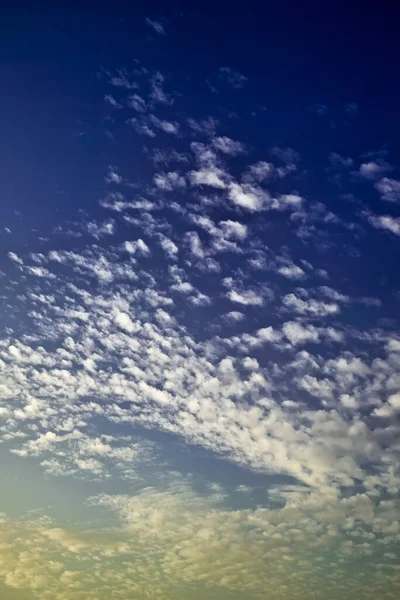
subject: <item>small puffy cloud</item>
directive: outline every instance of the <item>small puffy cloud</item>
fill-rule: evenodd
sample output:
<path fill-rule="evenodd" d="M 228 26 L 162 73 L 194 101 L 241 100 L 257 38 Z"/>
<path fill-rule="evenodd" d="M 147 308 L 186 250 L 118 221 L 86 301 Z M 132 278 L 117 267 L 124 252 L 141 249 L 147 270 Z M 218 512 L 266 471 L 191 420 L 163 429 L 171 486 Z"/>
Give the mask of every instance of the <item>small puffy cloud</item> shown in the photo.
<path fill-rule="evenodd" d="M 231 323 L 239 322 L 245 319 L 245 315 L 242 313 L 238 311 L 231 311 L 223 315 L 223 319 L 228 322 Z"/>
<path fill-rule="evenodd" d="M 328 286 L 319 286 L 319 291 L 327 298 L 334 301 L 335 302 L 342 302 L 346 303 L 350 300 L 349 296 L 343 294 L 332 288 Z"/>
<path fill-rule="evenodd" d="M 179 123 L 160 119 L 154 115 L 150 115 L 150 121 L 153 126 L 163 131 L 168 134 L 174 135 L 178 135 L 179 131 Z"/>
<path fill-rule="evenodd" d="M 242 184 L 242 185 L 232 182 L 229 186 L 229 190 L 228 195 L 233 204 L 246 209 L 252 212 L 256 212 L 260 211 L 264 208 L 265 204 L 270 198 L 266 192 L 249 184 Z"/>
<path fill-rule="evenodd" d="M 107 183 L 114 183 L 119 184 L 123 183 L 123 179 L 118 173 L 116 167 L 110 166 L 109 165 L 109 169 L 105 179 Z"/>
<path fill-rule="evenodd" d="M 387 403 L 379 407 L 374 409 L 373 414 L 374 416 L 386 418 L 390 418 L 400 413 L 400 393 L 396 393 L 389 396 Z"/>
<path fill-rule="evenodd" d="M 165 30 L 161 22 L 159 21 L 149 19 L 151 18 L 146 18 L 145 20 L 146 24 L 150 27 L 157 33 L 160 35 L 165 35 Z"/>
<path fill-rule="evenodd" d="M 340 310 L 338 304 L 334 303 L 328 303 L 312 299 L 303 299 L 292 293 L 290 293 L 283 298 L 283 303 L 285 307 L 299 314 L 318 317 L 322 317 L 337 314 Z"/>
<path fill-rule="evenodd" d="M 205 254 L 204 248 L 200 238 L 197 232 L 191 231 L 185 234 L 185 238 L 192 254 L 198 258 L 204 258 Z"/>
<path fill-rule="evenodd" d="M 112 219 L 107 220 L 101 223 L 97 223 L 96 221 L 89 222 L 87 225 L 87 229 L 90 235 L 91 235 L 97 239 L 99 239 L 108 235 L 112 235 L 115 233 L 116 229 L 115 221 Z"/>
<path fill-rule="evenodd" d="M 291 344 L 294 345 L 311 341 L 314 342 L 318 342 L 320 337 L 316 328 L 310 325 L 303 325 L 297 322 L 292 321 L 284 323 L 282 328 L 282 332 Z"/>
<path fill-rule="evenodd" d="M 130 254 L 134 255 L 134 254 L 138 253 L 144 256 L 147 256 L 151 254 L 151 252 L 149 248 L 145 242 L 141 239 L 137 239 L 139 240 L 131 241 L 125 241 L 124 245 L 124 249 Z"/>
<path fill-rule="evenodd" d="M 286 265 L 279 268 L 278 269 L 278 273 L 279 273 L 283 276 L 289 279 L 296 280 L 303 278 L 305 275 L 305 271 L 298 266 L 294 264 L 290 264 L 292 265 Z"/>
<path fill-rule="evenodd" d="M 167 191 L 172 191 L 175 189 L 181 189 L 186 187 L 186 182 L 185 178 L 180 175 L 176 172 L 169 172 L 167 173 L 159 173 L 154 176 L 154 182 L 156 186 L 160 189 Z"/>
<path fill-rule="evenodd" d="M 260 183 L 267 179 L 271 178 L 277 173 L 273 164 L 265 161 L 259 161 L 249 167 L 248 171 L 250 176 Z"/>
<path fill-rule="evenodd" d="M 357 410 L 359 406 L 357 399 L 352 396 L 348 394 L 342 394 L 339 399 L 342 406 L 349 409 L 353 410 Z"/>
<path fill-rule="evenodd" d="M 189 174 L 190 181 L 193 186 L 207 186 L 219 189 L 225 189 L 226 185 L 224 178 L 225 178 L 225 174 L 222 170 L 215 167 L 208 168 L 203 168 L 199 170 L 191 171 Z"/>
<path fill-rule="evenodd" d="M 394 217 L 387 215 L 369 215 L 368 218 L 369 223 L 374 227 L 378 229 L 381 229 L 389 231 L 395 235 L 400 237 L 400 217 Z"/>
<path fill-rule="evenodd" d="M 245 153 L 245 149 L 243 144 L 230 138 L 226 136 L 218 137 L 214 138 L 212 142 L 212 146 L 217 150 L 227 155 L 234 156 Z"/>
<path fill-rule="evenodd" d="M 303 198 L 297 194 L 291 193 L 293 194 L 283 194 L 273 200 L 272 207 L 277 210 L 295 209 L 300 207 L 303 202 Z"/>
<path fill-rule="evenodd" d="M 231 290 L 227 293 L 227 297 L 233 302 L 238 303 L 244 305 L 257 306 L 261 306 L 265 303 L 263 298 L 264 297 L 252 290 L 245 290 L 239 292 L 235 290 Z"/>
<path fill-rule="evenodd" d="M 388 202 L 396 203 L 400 202 L 400 181 L 384 177 L 374 185 L 380 194 L 381 199 Z"/>
<path fill-rule="evenodd" d="M 161 236 L 160 240 L 160 244 L 166 255 L 173 259 L 176 259 L 179 249 L 175 243 L 170 239 L 164 236 Z"/>
<path fill-rule="evenodd" d="M 372 161 L 361 164 L 359 170 L 359 175 L 365 179 L 372 180 L 380 178 L 383 174 L 391 169 L 390 165 L 384 162 L 377 162 Z"/>
<path fill-rule="evenodd" d="M 127 332 L 130 333 L 137 331 L 137 325 L 133 322 L 128 314 L 123 312 L 118 312 L 115 317 L 114 320 L 115 324 L 122 329 Z"/>
<path fill-rule="evenodd" d="M 231 238 L 239 240 L 244 240 L 247 236 L 248 231 L 247 226 L 237 221 L 228 220 L 226 221 L 221 221 L 219 224 L 223 233 L 223 238 Z"/>

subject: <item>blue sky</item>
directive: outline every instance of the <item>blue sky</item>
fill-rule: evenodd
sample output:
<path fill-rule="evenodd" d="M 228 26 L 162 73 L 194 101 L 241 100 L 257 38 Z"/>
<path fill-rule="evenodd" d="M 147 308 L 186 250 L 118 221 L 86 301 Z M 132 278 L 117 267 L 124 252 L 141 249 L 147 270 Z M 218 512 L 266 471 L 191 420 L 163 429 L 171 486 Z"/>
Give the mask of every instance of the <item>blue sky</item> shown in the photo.
<path fill-rule="evenodd" d="M 374 13 L 338 4 L 322 9 L 289 3 L 244 9 L 217 3 L 206 10 L 177 3 L 133 7 L 117 2 L 112 5 L 6 9 L 2 25 L 2 176 L 0 364 L 0 431 L 3 484 L 0 496 L 0 593 L 6 599 L 217 599 L 395 599 L 399 592 L 400 480 L 399 465 L 400 363 L 398 246 L 400 235 L 400 193 L 396 13 L 385 4 Z"/>

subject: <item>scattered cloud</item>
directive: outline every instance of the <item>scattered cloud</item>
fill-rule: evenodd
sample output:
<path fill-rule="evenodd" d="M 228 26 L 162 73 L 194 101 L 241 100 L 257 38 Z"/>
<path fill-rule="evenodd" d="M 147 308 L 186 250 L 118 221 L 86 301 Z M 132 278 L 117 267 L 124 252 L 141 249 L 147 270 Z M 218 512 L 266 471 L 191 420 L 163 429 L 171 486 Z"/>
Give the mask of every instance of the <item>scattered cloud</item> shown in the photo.
<path fill-rule="evenodd" d="M 154 30 L 157 34 L 161 35 L 165 35 L 165 31 L 164 27 L 160 21 L 154 20 L 149 19 L 151 18 L 146 18 L 145 21 L 148 26 Z"/>
<path fill-rule="evenodd" d="M 219 70 L 220 79 L 228 83 L 231 87 L 235 89 L 239 89 L 243 87 L 248 80 L 244 75 L 237 71 L 229 67 L 221 67 Z"/>

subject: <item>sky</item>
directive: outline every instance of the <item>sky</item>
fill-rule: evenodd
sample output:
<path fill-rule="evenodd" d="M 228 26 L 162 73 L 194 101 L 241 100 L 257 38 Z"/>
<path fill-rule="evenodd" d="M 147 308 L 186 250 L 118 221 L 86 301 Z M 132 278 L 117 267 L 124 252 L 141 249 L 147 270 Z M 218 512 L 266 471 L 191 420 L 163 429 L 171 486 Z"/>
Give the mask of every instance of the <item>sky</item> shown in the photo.
<path fill-rule="evenodd" d="M 400 143 L 397 11 L 386 2 L 372 9 L 354 4 L 256 3 L 252 9 L 219 2 L 190 7 L 187 3 L 57 3 L 52 6 L 7 6 L 1 17 L 1 93 L 0 354 L 0 597 L 5 600 L 351 600 L 396 600 L 400 590 L 400 278 L 398 264 L 400 238 Z"/>

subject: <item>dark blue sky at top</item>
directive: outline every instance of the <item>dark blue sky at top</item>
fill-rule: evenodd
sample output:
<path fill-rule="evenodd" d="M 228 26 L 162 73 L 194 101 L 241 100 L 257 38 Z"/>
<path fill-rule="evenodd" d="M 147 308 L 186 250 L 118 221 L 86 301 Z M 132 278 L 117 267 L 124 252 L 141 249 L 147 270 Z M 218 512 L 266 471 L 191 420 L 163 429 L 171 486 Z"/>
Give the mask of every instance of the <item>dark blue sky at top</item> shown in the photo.
<path fill-rule="evenodd" d="M 346 220 L 357 211 L 357 202 L 374 210 L 382 204 L 370 183 L 359 182 L 341 187 L 329 181 L 328 156 L 334 151 L 362 162 L 366 151 L 382 156 L 394 166 L 399 162 L 399 154 L 397 13 L 388 3 L 381 4 L 379 10 L 350 4 L 255 3 L 247 8 L 221 3 L 192 7 L 182 2 L 139 4 L 117 2 L 113 3 L 63 3 L 39 7 L 7 6 L 3 13 L 1 28 L 1 76 L 3 92 L 0 101 L 2 119 L 0 191 L 4 226 L 12 229 L 12 235 L 1 237 L 0 243 L 4 251 L 42 250 L 46 243 L 37 239 L 48 234 L 60 222 L 79 220 L 79 208 L 98 218 L 105 216 L 97 201 L 105 194 L 104 175 L 109 164 L 125 165 L 139 178 L 146 175 L 147 164 L 139 144 L 128 132 L 116 145 L 106 136 L 107 114 L 104 104 L 104 72 L 131 66 L 135 58 L 150 70 L 159 70 L 167 76 L 170 89 L 177 89 L 185 97 L 187 116 L 198 118 L 218 112 L 226 117 L 224 134 L 247 141 L 259 156 L 274 144 L 293 147 L 300 154 L 302 167 L 309 174 L 295 183 L 300 193 L 311 200 L 323 202 Z M 373 294 L 375 286 L 396 282 L 395 244 L 394 236 L 368 236 L 368 231 L 358 235 L 357 246 L 363 257 L 351 283 L 363 294 Z M 229 66 L 245 74 L 249 83 L 233 95 L 229 87 L 215 95 L 209 88 L 220 66 Z M 352 232 L 343 231 L 337 240 L 342 257 L 352 252 Z M 158 36 L 145 23 L 145 17 L 163 20 L 167 36 Z M 398 310 L 388 295 L 387 316 Z M 385 206 L 385 212 L 396 216 L 396 207 Z M 358 104 L 355 113 L 346 109 L 350 102 Z M 354 192 L 353 202 L 340 196 Z"/>

